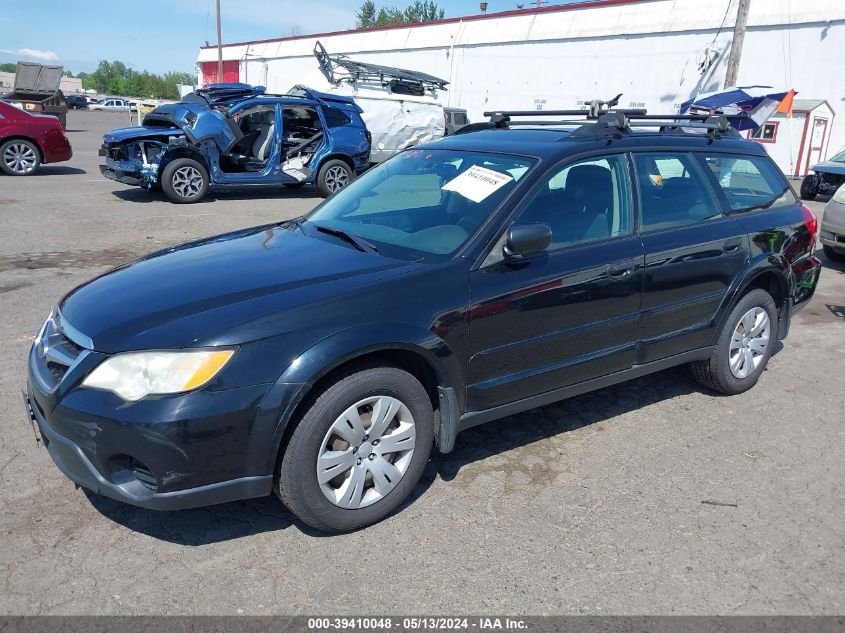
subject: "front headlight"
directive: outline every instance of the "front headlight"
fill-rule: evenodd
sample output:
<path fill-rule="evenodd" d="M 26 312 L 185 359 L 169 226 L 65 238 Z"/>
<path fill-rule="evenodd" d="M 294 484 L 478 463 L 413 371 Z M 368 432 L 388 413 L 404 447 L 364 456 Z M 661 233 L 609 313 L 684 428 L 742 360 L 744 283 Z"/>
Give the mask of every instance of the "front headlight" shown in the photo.
<path fill-rule="evenodd" d="M 151 394 L 172 394 L 186 392 L 200 387 L 206 384 L 218 374 L 234 354 L 234 350 L 207 351 L 198 349 L 197 351 L 167 351 L 122 353 L 109 358 L 98 366 L 84 379 L 83 386 L 111 391 L 128 401 L 137 401 Z"/>
<path fill-rule="evenodd" d="M 842 184 L 837 190 L 831 199 L 834 201 L 841 204 L 845 204 L 845 184 Z"/>

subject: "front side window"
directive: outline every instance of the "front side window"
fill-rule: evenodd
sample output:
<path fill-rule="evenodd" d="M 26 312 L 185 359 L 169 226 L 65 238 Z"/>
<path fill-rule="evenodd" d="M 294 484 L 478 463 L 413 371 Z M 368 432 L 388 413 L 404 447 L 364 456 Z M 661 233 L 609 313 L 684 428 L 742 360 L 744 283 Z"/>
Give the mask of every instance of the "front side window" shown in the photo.
<path fill-rule="evenodd" d="M 365 239 L 377 247 L 380 254 L 407 260 L 440 261 L 447 259 L 460 249 L 498 207 L 536 161 L 525 157 L 483 152 L 412 149 L 404 152 L 366 173 L 320 206 L 307 218 L 305 225 L 310 235 L 324 239 L 336 239 L 319 228 L 323 227 Z"/>
<path fill-rule="evenodd" d="M 641 231 L 646 232 L 693 224 L 722 215 L 719 206 L 702 170 L 693 156 L 683 153 L 637 153 L 633 155 L 640 201 L 641 221 Z"/>
<path fill-rule="evenodd" d="M 767 158 L 755 156 L 746 156 L 706 154 L 704 159 L 726 197 L 731 210 L 739 210 L 763 207 L 776 207 L 795 204 L 797 201 L 784 177 Z"/>
<path fill-rule="evenodd" d="M 517 224 L 539 223 L 548 225 L 552 230 L 552 249 L 607 239 L 632 233 L 632 209 L 629 182 L 625 160 L 622 154 L 576 162 L 556 171 L 539 188 L 516 220 Z"/>

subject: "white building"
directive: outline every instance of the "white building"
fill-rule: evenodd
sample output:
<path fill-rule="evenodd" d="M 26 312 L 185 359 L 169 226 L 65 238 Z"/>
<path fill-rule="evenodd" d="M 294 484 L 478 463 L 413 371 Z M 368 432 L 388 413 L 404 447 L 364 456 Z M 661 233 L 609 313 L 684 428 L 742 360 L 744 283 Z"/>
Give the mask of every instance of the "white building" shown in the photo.
<path fill-rule="evenodd" d="M 269 92 L 284 92 L 318 67 L 312 52 L 318 39 L 331 54 L 344 54 L 356 60 L 417 70 L 449 80 L 449 90 L 442 95 L 444 105 L 467 108 L 471 120 L 482 120 L 484 110 L 570 108 L 587 101 L 623 93 L 622 107 L 646 107 L 653 113 L 675 112 L 679 104 L 696 94 L 721 88 L 724 79 L 738 0 L 595 0 L 584 3 L 447 19 L 436 22 L 282 38 L 224 45 L 224 80 L 266 85 Z M 755 0 L 751 6 L 737 84 L 794 88 L 802 99 L 826 101 L 832 112 L 822 138 L 816 138 L 822 159 L 845 144 L 845 120 L 833 116 L 845 103 L 845 0 Z M 200 84 L 217 81 L 217 47 L 202 47 L 199 52 Z M 784 171 L 796 172 L 797 154 L 775 157 Z M 801 130 L 792 143 L 798 147 Z"/>

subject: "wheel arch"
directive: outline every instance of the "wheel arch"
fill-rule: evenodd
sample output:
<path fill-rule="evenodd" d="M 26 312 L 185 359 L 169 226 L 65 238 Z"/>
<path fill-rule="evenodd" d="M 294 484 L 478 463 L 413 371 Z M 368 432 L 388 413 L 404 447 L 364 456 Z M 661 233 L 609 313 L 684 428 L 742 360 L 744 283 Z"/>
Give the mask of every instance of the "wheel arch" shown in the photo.
<path fill-rule="evenodd" d="M 343 161 L 349 166 L 352 171 L 353 175 L 355 174 L 355 167 L 354 162 L 350 156 L 340 153 L 333 153 L 328 155 L 321 159 L 318 167 L 316 171 L 317 175 L 318 173 L 327 162 L 334 159 Z"/>
<path fill-rule="evenodd" d="M 275 417 L 272 447 L 268 457 L 268 467 L 274 468 L 293 429 L 296 421 L 313 402 L 320 393 L 340 375 L 356 367 L 372 365 L 391 365 L 403 369 L 418 379 L 428 394 L 434 410 L 439 410 L 440 389 L 452 390 L 463 404 L 463 378 L 458 358 L 447 344 L 429 331 L 399 324 L 379 324 L 378 333 L 373 339 L 372 326 L 362 326 L 342 331 L 319 342 L 298 356 L 268 392 L 261 404 L 261 410 Z"/>
<path fill-rule="evenodd" d="M 39 160 L 43 165 L 45 162 L 45 156 L 44 151 L 40 144 L 36 139 L 20 133 L 14 133 L 0 140 L 0 146 L 1 146 L 10 141 L 17 140 L 26 141 L 34 145 L 39 155 Z"/>
<path fill-rule="evenodd" d="M 774 300 L 778 313 L 779 322 L 787 316 L 787 299 L 791 298 L 790 289 L 792 285 L 784 271 L 789 269 L 786 262 L 779 258 L 774 258 L 778 265 L 773 262 L 773 254 L 764 254 L 749 263 L 743 275 L 738 276 L 732 288 L 726 295 L 717 313 L 711 344 L 715 344 L 727 318 L 740 299 L 752 290 L 757 288 L 765 290 Z"/>
<path fill-rule="evenodd" d="M 211 170 L 209 162 L 202 152 L 194 148 L 187 146 L 183 146 L 168 149 L 163 156 L 158 168 L 158 177 L 159 183 L 164 170 L 169 163 L 180 158 L 187 158 L 195 160 L 201 164 L 205 169 L 209 178 L 209 184 L 211 181 Z"/>

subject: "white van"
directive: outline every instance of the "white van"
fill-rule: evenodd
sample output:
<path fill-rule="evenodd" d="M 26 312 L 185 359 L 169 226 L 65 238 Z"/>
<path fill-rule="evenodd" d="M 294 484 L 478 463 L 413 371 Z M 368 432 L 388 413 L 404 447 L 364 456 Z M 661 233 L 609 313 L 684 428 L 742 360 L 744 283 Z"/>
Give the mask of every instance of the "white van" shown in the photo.
<path fill-rule="evenodd" d="M 353 61 L 341 55 L 330 56 L 318 41 L 314 50 L 320 69 L 303 78 L 289 93 L 296 94 L 307 88 L 320 92 L 352 97 L 363 110 L 361 116 L 372 136 L 371 162 L 380 163 L 401 151 L 418 144 L 441 138 L 446 132 L 444 109 L 438 97 L 438 92 L 446 89 L 448 82 L 424 73 Z"/>

